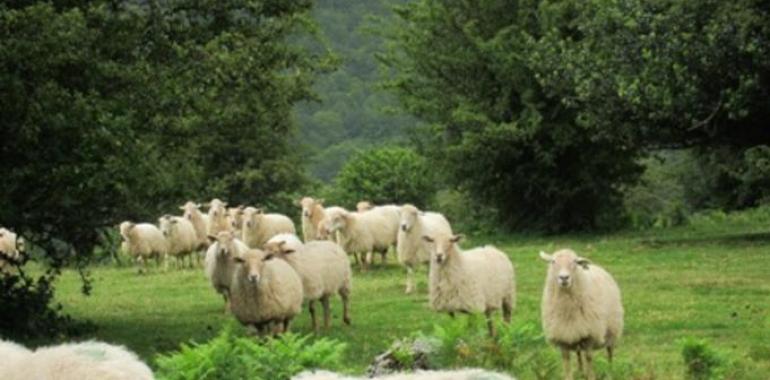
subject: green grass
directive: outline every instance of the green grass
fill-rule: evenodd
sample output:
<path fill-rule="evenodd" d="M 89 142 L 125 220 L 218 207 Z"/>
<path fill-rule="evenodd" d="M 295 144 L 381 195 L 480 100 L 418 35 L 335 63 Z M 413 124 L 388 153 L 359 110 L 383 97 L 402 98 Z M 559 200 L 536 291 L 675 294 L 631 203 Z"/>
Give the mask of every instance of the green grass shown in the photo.
<path fill-rule="evenodd" d="M 609 270 L 621 286 L 626 313 L 624 337 L 618 350 L 618 357 L 653 369 L 658 378 L 680 378 L 683 370 L 678 339 L 687 336 L 706 338 L 717 347 L 731 351 L 742 360 L 752 360 L 762 373 L 770 373 L 770 235 L 767 231 L 770 213 L 756 211 L 729 216 L 717 214 L 696 219 L 694 225 L 672 229 L 602 235 L 539 237 L 513 236 L 477 237 L 465 244 L 492 243 L 508 253 L 516 267 L 518 300 L 513 320 L 539 322 L 539 306 L 546 266 L 536 257 L 539 250 L 551 251 L 560 247 L 570 247 Z M 72 316 L 94 322 L 99 327 L 92 335 L 98 339 L 127 345 L 151 363 L 156 354 L 175 350 L 181 342 L 209 340 L 232 318 L 223 314 L 223 302 L 210 287 L 201 270 L 172 271 L 166 274 L 156 270 L 147 275 L 137 275 L 133 267 L 92 267 L 94 291 L 88 298 L 80 294 L 77 273 L 68 270 L 60 279 L 58 299 Z M 429 332 L 434 324 L 448 321 L 449 317 L 432 312 L 427 305 L 427 271 L 420 272 L 419 292 L 414 295 L 403 295 L 403 272 L 390 256 L 390 264 L 364 274 L 355 272 L 352 305 L 353 327 L 342 327 L 339 317 L 341 307 L 335 298 L 333 328 L 324 334 L 348 343 L 346 363 L 353 371 L 360 371 L 395 339 L 410 335 L 419 330 Z M 295 320 L 294 332 L 309 332 L 309 317 L 305 313 Z"/>

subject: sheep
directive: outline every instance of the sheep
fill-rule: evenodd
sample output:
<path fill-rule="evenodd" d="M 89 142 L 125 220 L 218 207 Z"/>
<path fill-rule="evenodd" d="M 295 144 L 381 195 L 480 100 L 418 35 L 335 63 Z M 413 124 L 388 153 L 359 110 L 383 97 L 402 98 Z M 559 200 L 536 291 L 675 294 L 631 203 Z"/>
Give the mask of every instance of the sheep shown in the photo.
<path fill-rule="evenodd" d="M 622 334 L 624 314 L 619 287 L 611 275 L 600 266 L 590 263 L 587 259 L 580 257 L 571 249 L 562 249 L 550 255 L 541 251 L 539 257 L 550 264 L 546 277 L 541 308 L 541 314 L 544 333 L 547 341 L 561 349 L 564 379 L 572 379 L 572 372 L 570 366 L 570 351 L 575 351 L 579 367 L 585 369 L 585 375 L 589 380 L 594 378 L 592 367 L 592 350 L 606 348 L 609 363 L 612 362 L 614 348 Z"/>
<path fill-rule="evenodd" d="M 319 240 L 318 234 L 317 232 L 320 225 L 324 218 L 325 212 L 322 199 L 314 199 L 310 197 L 304 197 L 298 202 L 302 209 L 302 232 L 304 241 L 307 242 L 314 240 Z"/>
<path fill-rule="evenodd" d="M 216 291 L 221 294 L 225 302 L 225 313 L 229 309 L 230 301 L 229 288 L 235 268 L 234 258 L 239 256 L 250 248 L 237 238 L 232 231 L 222 231 L 215 236 L 208 237 L 212 243 L 207 250 L 204 262 L 204 270 L 207 277 Z"/>
<path fill-rule="evenodd" d="M 423 239 L 428 245 L 431 255 L 429 275 L 429 298 L 431 306 L 435 311 L 447 312 L 453 317 L 455 312 L 472 313 L 485 312 L 490 337 L 496 334 L 491 317 L 495 310 L 502 309 L 504 322 L 510 323 L 511 313 L 515 304 L 515 277 L 514 268 L 508 257 L 501 251 L 492 246 L 486 246 L 464 251 L 456 244 L 462 239 L 462 235 L 436 233 L 430 236 L 424 234 Z"/>
<path fill-rule="evenodd" d="M 407 270 L 406 288 L 405 293 L 409 294 L 416 289 L 414 278 L 414 269 L 420 264 L 430 262 L 430 252 L 427 250 L 422 238 L 423 235 L 433 235 L 439 233 L 447 235 L 452 235 L 452 230 L 450 224 L 442 214 L 431 212 L 422 212 L 413 205 L 407 204 L 402 206 L 400 211 L 401 217 L 396 249 L 398 260 Z"/>
<path fill-rule="evenodd" d="M 165 261 L 165 269 L 168 270 L 168 256 L 174 256 L 175 258 L 183 260 L 185 256 L 190 257 L 190 267 L 192 267 L 192 254 L 198 247 L 199 243 L 196 231 L 192 223 L 187 219 L 183 217 L 165 215 L 159 219 L 160 229 L 167 241 L 167 253 Z"/>
<path fill-rule="evenodd" d="M 381 252 L 385 264 L 385 255 L 391 245 L 395 245 L 397 237 L 399 219 L 398 214 L 398 208 L 394 206 L 381 206 L 365 212 L 349 212 L 341 208 L 328 209 L 323 223 L 323 228 L 327 236 L 336 234 L 337 243 L 347 252 L 354 255 L 361 254 L 361 270 L 367 270 L 367 264 L 371 262 L 372 252 Z"/>
<path fill-rule="evenodd" d="M 126 250 L 130 256 L 134 257 L 138 264 L 141 264 L 146 270 L 146 260 L 154 256 L 159 265 L 160 258 L 165 256 L 167 252 L 167 242 L 160 230 L 155 225 L 147 223 L 142 223 L 136 224 L 129 221 L 124 221 L 119 225 L 120 233 L 126 243 Z M 140 267 L 139 272 L 143 272 Z"/>
<path fill-rule="evenodd" d="M 0 228 L 0 271 L 4 270 L 8 260 L 18 261 L 24 252 L 25 242 L 23 238 L 17 236 L 17 234 L 12 231 L 5 228 Z"/>
<path fill-rule="evenodd" d="M 317 226 L 316 233 L 317 240 L 327 240 L 334 241 L 339 243 L 339 240 L 335 231 L 332 231 L 326 228 L 326 224 L 328 224 L 330 214 L 331 215 L 336 215 L 343 212 L 346 212 L 347 210 L 341 207 L 337 206 L 331 206 L 323 209 L 323 217 Z M 357 262 L 358 258 L 354 256 Z"/>
<path fill-rule="evenodd" d="M 440 370 L 418 371 L 411 373 L 402 373 L 390 374 L 373 378 L 365 377 L 351 377 L 326 371 L 305 371 L 293 377 L 292 380 L 362 380 L 366 379 L 383 380 L 482 380 L 516 380 L 505 374 L 487 371 L 480 369 L 457 369 L 455 370 Z"/>
<path fill-rule="evenodd" d="M 208 240 L 209 219 L 208 215 L 202 213 L 200 210 L 201 205 L 188 200 L 188 202 L 179 208 L 184 212 L 183 216 L 193 224 L 199 243 L 198 249 L 205 249 L 208 245 L 209 241 Z"/>
<path fill-rule="evenodd" d="M 252 248 L 260 248 L 272 237 L 281 233 L 286 233 L 297 234 L 293 222 L 287 216 L 279 214 L 264 214 L 262 210 L 254 207 L 247 207 L 244 211 L 243 219 L 242 238 L 243 242 Z"/>
<path fill-rule="evenodd" d="M 285 260 L 275 259 L 260 249 L 250 249 L 240 255 L 234 257 L 236 265 L 230 285 L 231 305 L 231 311 L 238 321 L 242 324 L 255 327 L 259 332 L 264 332 L 273 324 L 279 324 L 279 332 L 287 332 L 292 319 L 300 313 L 303 297 L 303 291 L 302 282 L 299 276 Z"/>
<path fill-rule="evenodd" d="M 0 340 L 0 354 L 3 358 L 3 364 L 0 368 L 0 379 L 7 380 L 25 380 L 29 379 L 46 380 L 52 379 L 63 380 L 152 380 L 154 377 L 149 367 L 134 354 L 123 347 L 95 341 L 65 344 L 39 348 L 33 352 L 21 346 Z"/>
<path fill-rule="evenodd" d="M 227 221 L 227 208 L 226 210 L 227 203 L 215 198 L 209 204 L 208 216 L 209 222 L 207 233 L 209 235 L 215 236 L 222 231 L 227 231 L 231 229 Z"/>
<path fill-rule="evenodd" d="M 244 205 L 240 205 L 237 207 L 227 208 L 227 221 L 230 227 L 230 229 L 236 232 L 236 234 L 240 234 L 242 229 L 243 215 Z"/>
<path fill-rule="evenodd" d="M 318 328 L 315 311 L 315 301 L 320 300 L 324 310 L 324 328 L 328 329 L 330 325 L 330 315 L 329 298 L 335 294 L 339 294 L 343 304 L 343 322 L 349 326 L 351 322 L 349 315 L 349 299 L 352 288 L 350 263 L 346 254 L 339 245 L 330 241 L 313 241 L 302 244 L 295 235 L 289 238 L 279 235 L 271 239 L 264 248 L 267 253 L 284 260 L 298 273 L 302 281 L 304 297 L 308 302 L 308 307 L 311 317 L 313 330 L 317 332 Z"/>
<path fill-rule="evenodd" d="M 373 204 L 368 201 L 361 201 L 356 204 L 356 209 L 359 213 L 360 212 L 371 210 L 374 206 Z"/>

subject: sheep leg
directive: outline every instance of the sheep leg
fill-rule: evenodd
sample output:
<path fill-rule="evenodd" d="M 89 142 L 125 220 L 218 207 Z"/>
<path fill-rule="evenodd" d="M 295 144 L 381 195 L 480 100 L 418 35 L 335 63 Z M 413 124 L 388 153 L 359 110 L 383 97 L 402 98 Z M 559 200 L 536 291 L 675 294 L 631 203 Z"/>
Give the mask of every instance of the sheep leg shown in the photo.
<path fill-rule="evenodd" d="M 570 364 L 569 350 L 566 348 L 561 348 L 562 358 L 562 362 L 564 379 L 567 380 L 571 380 L 573 379 Z"/>
<path fill-rule="evenodd" d="M 406 267 L 407 271 L 406 288 L 405 293 L 408 294 L 412 293 L 415 289 L 414 280 L 414 269 L 412 265 L 408 263 Z"/>
<path fill-rule="evenodd" d="M 492 310 L 486 310 L 485 312 L 487 323 L 488 330 L 490 337 L 495 337 L 496 333 L 493 320 L 492 317 Z"/>
<path fill-rule="evenodd" d="M 592 365 L 592 353 L 591 349 L 585 349 L 587 350 L 583 350 L 583 354 L 585 363 L 585 375 L 586 379 L 591 380 L 595 380 L 595 376 L 593 372 Z"/>
<path fill-rule="evenodd" d="M 350 290 L 347 288 L 343 288 L 339 290 L 339 294 L 342 300 L 343 306 L 343 322 L 348 325 L 351 325 L 351 320 L 349 314 L 349 298 Z"/>
<path fill-rule="evenodd" d="M 313 331 L 316 333 L 318 332 L 318 328 L 317 323 L 315 308 L 315 300 L 308 300 L 308 308 L 311 318 L 311 322 Z"/>
<path fill-rule="evenodd" d="M 579 348 L 577 349 L 576 350 L 576 358 L 578 366 L 578 370 L 581 374 L 584 370 L 583 359 L 580 348 Z"/>
<path fill-rule="evenodd" d="M 372 251 L 368 251 L 366 254 L 365 261 L 366 266 L 367 266 L 373 263 L 373 253 Z"/>
<path fill-rule="evenodd" d="M 608 346 L 607 348 L 608 362 L 610 364 L 612 364 L 613 358 L 613 352 L 614 350 L 612 346 Z"/>
<path fill-rule="evenodd" d="M 321 299 L 321 303 L 323 307 L 324 315 L 324 329 L 329 329 L 330 327 L 330 310 L 329 295 L 324 295 Z"/>
<path fill-rule="evenodd" d="M 289 329 L 292 318 L 288 318 L 284 319 L 282 324 L 283 326 L 282 332 L 284 332 L 284 333 L 289 331 Z"/>
<path fill-rule="evenodd" d="M 382 266 L 385 266 L 387 263 L 387 257 L 388 249 L 387 249 L 381 252 L 381 262 Z"/>
<path fill-rule="evenodd" d="M 512 300 L 510 295 L 503 300 L 502 306 L 503 314 L 503 318 L 506 323 L 510 323 L 511 321 L 512 307 Z"/>
<path fill-rule="evenodd" d="M 453 312 L 448 312 L 449 316 L 453 319 L 455 318 L 455 313 Z"/>

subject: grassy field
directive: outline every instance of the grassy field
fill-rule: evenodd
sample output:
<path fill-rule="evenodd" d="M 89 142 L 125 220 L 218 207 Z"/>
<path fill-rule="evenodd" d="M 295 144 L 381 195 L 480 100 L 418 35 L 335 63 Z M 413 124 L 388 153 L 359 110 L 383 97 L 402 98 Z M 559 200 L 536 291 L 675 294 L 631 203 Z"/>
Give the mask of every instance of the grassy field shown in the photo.
<path fill-rule="evenodd" d="M 481 243 L 495 244 L 509 254 L 516 267 L 518 300 L 514 314 L 514 322 L 531 321 L 539 324 L 539 306 L 546 266 L 536 257 L 539 250 L 552 251 L 560 247 L 570 247 L 608 269 L 615 277 L 622 289 L 626 313 L 624 337 L 618 351 L 618 357 L 654 369 L 657 378 L 681 378 L 682 368 L 678 339 L 687 336 L 706 338 L 717 347 L 730 351 L 743 360 L 753 361 L 759 370 L 770 374 L 770 232 L 770 214 L 764 210 L 726 216 L 720 214 L 698 218 L 688 227 L 601 236 L 591 235 L 540 237 L 503 236 L 489 238 L 473 237 L 465 246 Z M 157 270 L 147 275 L 137 275 L 133 267 L 93 267 L 94 288 L 92 297 L 79 294 L 79 281 L 75 272 L 66 272 L 60 280 L 58 299 L 72 316 L 93 321 L 99 328 L 92 334 L 97 338 L 126 345 L 151 362 L 156 354 L 175 350 L 181 342 L 209 340 L 231 317 L 222 313 L 223 303 L 210 287 L 201 270 L 161 272 Z M 364 274 L 355 273 L 352 307 L 353 327 L 342 327 L 339 319 L 340 305 L 334 300 L 335 316 L 332 330 L 323 334 L 348 342 L 347 363 L 352 370 L 361 370 L 396 338 L 407 336 L 418 330 L 429 331 L 434 324 L 448 321 L 449 317 L 431 312 L 427 305 L 426 270 L 421 271 L 419 293 L 412 295 L 403 294 L 403 272 L 391 256 L 389 264 Z M 294 331 L 309 332 L 309 317 L 304 314 L 295 320 Z"/>

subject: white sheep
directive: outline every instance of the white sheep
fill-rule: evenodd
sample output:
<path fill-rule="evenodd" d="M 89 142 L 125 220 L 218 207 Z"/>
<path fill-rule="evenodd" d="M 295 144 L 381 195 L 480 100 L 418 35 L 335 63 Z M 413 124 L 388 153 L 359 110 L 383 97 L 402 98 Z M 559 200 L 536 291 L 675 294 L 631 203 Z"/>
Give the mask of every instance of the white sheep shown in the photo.
<path fill-rule="evenodd" d="M 384 264 L 387 250 L 396 243 L 399 222 L 398 207 L 394 206 L 381 206 L 365 212 L 349 212 L 341 208 L 327 209 L 323 227 L 327 236 L 336 236 L 337 242 L 348 254 L 361 255 L 360 259 L 362 270 L 366 270 L 367 266 L 371 261 L 372 252 L 381 252 Z"/>
<path fill-rule="evenodd" d="M 432 236 L 437 234 L 452 235 L 452 230 L 450 224 L 442 214 L 431 212 L 422 212 L 413 205 L 408 204 L 401 207 L 400 213 L 401 217 L 396 249 L 398 261 L 407 268 L 406 288 L 405 293 L 410 293 L 416 289 L 414 278 L 414 270 L 420 264 L 430 262 L 430 252 L 422 238 L 425 235 Z"/>
<path fill-rule="evenodd" d="M 146 269 L 146 260 L 154 256 L 159 265 L 161 259 L 167 254 L 167 242 L 160 230 L 155 225 L 147 223 L 142 223 L 136 224 L 132 222 L 126 221 L 120 224 L 120 233 L 126 243 L 126 250 L 130 256 L 134 257 L 134 259 Z"/>
<path fill-rule="evenodd" d="M 295 227 L 291 219 L 284 215 L 278 214 L 266 214 L 260 209 L 252 207 L 247 207 L 243 214 L 242 241 L 252 248 L 260 248 L 272 237 L 281 233 L 287 233 L 296 234 Z"/>
<path fill-rule="evenodd" d="M 209 235 L 216 236 L 219 232 L 231 230 L 230 225 L 227 220 L 227 203 L 215 198 L 207 205 L 209 206 L 208 215 L 209 223 L 207 233 Z"/>
<path fill-rule="evenodd" d="M 299 275 L 302 281 L 304 297 L 308 302 L 308 309 L 311 316 L 313 330 L 317 332 L 318 328 L 315 311 L 315 301 L 320 299 L 324 313 L 324 328 L 328 329 L 330 324 L 330 314 L 329 298 L 335 294 L 339 294 L 343 305 L 343 322 L 349 325 L 351 322 L 349 314 L 349 299 L 352 288 L 351 283 L 352 277 L 350 263 L 344 250 L 334 242 L 328 241 L 312 241 L 302 244 L 296 236 L 289 238 L 282 236 L 276 236 L 265 244 L 265 252 L 286 261 Z"/>
<path fill-rule="evenodd" d="M 233 314 L 242 324 L 255 327 L 258 331 L 263 332 L 273 324 L 277 324 L 280 332 L 287 332 L 292 319 L 300 312 L 303 299 L 302 281 L 299 276 L 285 260 L 276 259 L 259 249 L 251 249 L 234 258 L 236 265 L 230 286 L 231 310 Z"/>
<path fill-rule="evenodd" d="M 505 374 L 479 369 L 457 369 L 455 370 L 441 370 L 419 371 L 411 373 L 402 373 L 390 374 L 373 378 L 367 377 L 352 377 L 338 374 L 326 371 L 305 371 L 293 377 L 292 380 L 363 380 L 367 379 L 382 380 L 516 380 Z"/>
<path fill-rule="evenodd" d="M 457 244 L 461 239 L 462 235 L 456 235 L 436 233 L 435 235 L 423 237 L 431 253 L 429 277 L 429 298 L 431 306 L 435 311 L 447 312 L 453 317 L 455 312 L 472 313 L 485 312 L 490 335 L 494 337 L 495 331 L 491 316 L 495 310 L 502 309 L 503 318 L 506 323 L 510 322 L 511 313 L 515 304 L 515 279 L 514 268 L 508 257 L 501 251 L 492 246 L 486 246 L 464 251 Z"/>
<path fill-rule="evenodd" d="M 543 329 L 547 340 L 561 349 L 564 375 L 564 379 L 572 379 L 569 352 L 575 350 L 579 367 L 584 368 L 586 377 L 590 380 L 594 378 L 592 366 L 592 350 L 606 348 L 609 362 L 612 362 L 614 348 L 622 334 L 624 314 L 619 287 L 611 275 L 600 267 L 579 256 L 571 249 L 562 249 L 551 255 L 541 251 L 539 256 L 549 264 L 543 295 L 541 310 Z"/>
<path fill-rule="evenodd" d="M 225 302 L 225 313 L 229 308 L 229 288 L 235 268 L 234 258 L 239 256 L 249 249 L 244 243 L 236 238 L 233 232 L 229 231 L 223 231 L 214 236 L 209 237 L 211 244 L 207 250 L 204 262 L 204 270 L 207 277 L 216 291 L 221 294 Z"/>
<path fill-rule="evenodd" d="M 317 225 L 316 240 L 327 240 L 334 241 L 340 243 L 336 232 L 326 228 L 326 227 L 330 220 L 330 215 L 337 215 L 342 212 L 346 212 L 347 210 L 341 207 L 337 206 L 331 206 L 323 209 L 323 216 L 321 220 Z M 358 257 L 354 256 L 358 263 Z"/>
<path fill-rule="evenodd" d="M 7 263 L 7 259 L 14 260 L 19 260 L 24 252 L 25 243 L 24 239 L 17 236 L 17 234 L 12 231 L 5 228 L 0 228 L 0 255 L 0 271 L 4 270 Z"/>
<path fill-rule="evenodd" d="M 201 205 L 190 201 L 189 201 L 179 208 L 183 211 L 183 216 L 193 224 L 199 243 L 198 249 L 205 249 L 208 245 L 209 241 L 208 240 L 209 219 L 208 215 L 202 213 L 200 210 Z"/>
<path fill-rule="evenodd" d="M 227 209 L 227 221 L 230 227 L 230 229 L 236 232 L 236 234 L 240 234 L 241 232 L 243 220 L 243 211 L 246 206 L 240 205 L 237 207 L 232 207 Z"/>
<path fill-rule="evenodd" d="M 182 260 L 186 257 L 189 257 L 190 268 L 193 264 L 192 253 L 197 250 L 199 243 L 198 236 L 192 223 L 187 219 L 183 217 L 165 215 L 159 219 L 160 229 L 167 241 L 167 252 L 165 260 L 165 268 L 168 269 L 168 256 L 172 256 L 178 260 Z"/>
<path fill-rule="evenodd" d="M 374 206 L 371 202 L 367 201 L 359 201 L 356 205 L 356 209 L 359 213 L 360 212 L 371 210 Z"/>
<path fill-rule="evenodd" d="M 302 209 L 302 232 L 304 241 L 307 242 L 314 240 L 319 240 L 318 233 L 318 229 L 324 218 L 325 212 L 322 199 L 314 199 L 310 197 L 304 197 L 299 201 L 299 205 Z"/>
<path fill-rule="evenodd" d="M 65 344 L 39 348 L 33 352 L 13 343 L 0 341 L 0 355 L 3 359 L 0 368 L 0 379 L 7 380 L 53 380 L 152 380 L 154 377 L 149 367 L 124 347 L 93 341 Z"/>

